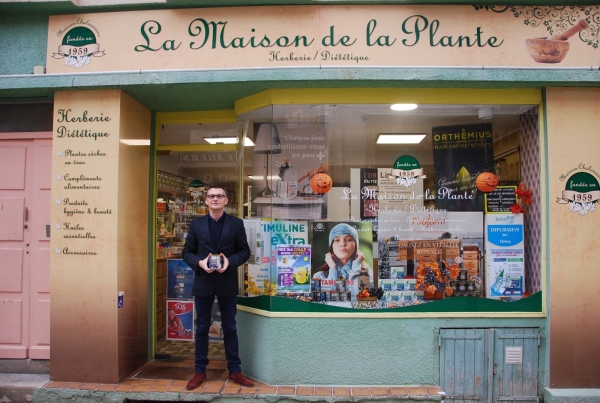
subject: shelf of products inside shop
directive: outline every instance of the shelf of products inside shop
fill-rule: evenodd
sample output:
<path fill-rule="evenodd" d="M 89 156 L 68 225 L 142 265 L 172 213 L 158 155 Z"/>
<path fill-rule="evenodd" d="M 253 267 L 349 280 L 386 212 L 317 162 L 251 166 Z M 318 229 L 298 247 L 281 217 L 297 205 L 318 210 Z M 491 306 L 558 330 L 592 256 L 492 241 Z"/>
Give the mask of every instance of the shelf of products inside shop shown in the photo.
<path fill-rule="evenodd" d="M 175 194 L 185 194 L 189 186 L 191 179 L 186 177 L 181 176 L 164 171 L 159 170 L 157 177 L 157 187 L 160 191 L 165 192 L 169 192 Z"/>

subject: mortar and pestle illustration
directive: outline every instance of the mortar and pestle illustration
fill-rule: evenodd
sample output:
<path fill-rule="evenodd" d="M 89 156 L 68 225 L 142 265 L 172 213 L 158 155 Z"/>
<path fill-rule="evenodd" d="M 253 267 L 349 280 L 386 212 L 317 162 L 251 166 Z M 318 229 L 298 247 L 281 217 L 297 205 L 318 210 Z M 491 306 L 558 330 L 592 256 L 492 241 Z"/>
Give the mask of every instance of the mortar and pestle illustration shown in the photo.
<path fill-rule="evenodd" d="M 526 45 L 529 55 L 538 63 L 559 63 L 565 58 L 570 46 L 568 39 L 582 30 L 587 29 L 589 25 L 584 19 L 580 19 L 573 27 L 561 33 L 557 33 L 547 38 L 535 38 L 526 40 Z"/>

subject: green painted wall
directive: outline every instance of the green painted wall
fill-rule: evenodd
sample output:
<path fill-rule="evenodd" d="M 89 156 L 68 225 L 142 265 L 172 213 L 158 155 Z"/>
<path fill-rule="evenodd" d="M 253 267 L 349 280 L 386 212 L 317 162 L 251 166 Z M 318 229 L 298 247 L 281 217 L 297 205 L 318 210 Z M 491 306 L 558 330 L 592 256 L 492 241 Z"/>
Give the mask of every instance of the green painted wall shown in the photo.
<path fill-rule="evenodd" d="M 539 382 L 541 391 L 547 377 L 547 332 L 545 319 L 460 318 L 433 319 L 299 318 L 270 318 L 246 312 L 238 311 L 237 322 L 243 373 L 270 384 L 283 385 L 321 384 L 326 385 L 384 385 L 439 384 L 439 352 L 438 341 L 440 328 L 458 328 L 539 327 L 542 337 L 540 349 Z"/>
<path fill-rule="evenodd" d="M 0 75 L 17 74 L 32 74 L 34 65 L 46 66 L 46 55 L 48 24 L 48 15 L 36 14 L 9 14 L 0 12 Z"/>

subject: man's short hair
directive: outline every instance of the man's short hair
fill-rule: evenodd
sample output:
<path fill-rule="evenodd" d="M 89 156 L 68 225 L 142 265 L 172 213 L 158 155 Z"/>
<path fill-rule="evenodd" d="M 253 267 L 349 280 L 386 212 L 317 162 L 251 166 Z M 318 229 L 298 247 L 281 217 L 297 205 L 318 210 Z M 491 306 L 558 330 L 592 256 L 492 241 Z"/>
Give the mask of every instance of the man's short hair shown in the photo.
<path fill-rule="evenodd" d="M 224 191 L 226 198 L 227 196 L 227 191 L 225 187 L 221 185 L 211 185 L 207 190 L 207 194 L 208 192 L 208 190 L 215 189 L 222 189 Z"/>

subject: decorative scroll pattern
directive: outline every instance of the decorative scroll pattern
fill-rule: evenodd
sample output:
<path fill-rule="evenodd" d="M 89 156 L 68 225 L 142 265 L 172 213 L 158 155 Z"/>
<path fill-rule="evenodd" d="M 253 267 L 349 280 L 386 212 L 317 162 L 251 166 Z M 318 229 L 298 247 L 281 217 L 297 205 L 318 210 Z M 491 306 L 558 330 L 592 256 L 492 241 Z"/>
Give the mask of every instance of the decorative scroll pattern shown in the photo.
<path fill-rule="evenodd" d="M 595 5 L 593 6 L 496 6 L 474 5 L 475 10 L 486 10 L 498 13 L 508 12 L 512 12 L 515 18 L 524 18 L 524 24 L 534 27 L 544 25 L 551 36 L 556 33 L 564 32 L 572 26 L 576 24 L 580 19 L 584 19 L 589 23 L 589 28 L 579 32 L 579 37 L 581 40 L 594 48 L 598 48 L 600 41 L 600 6 Z"/>

